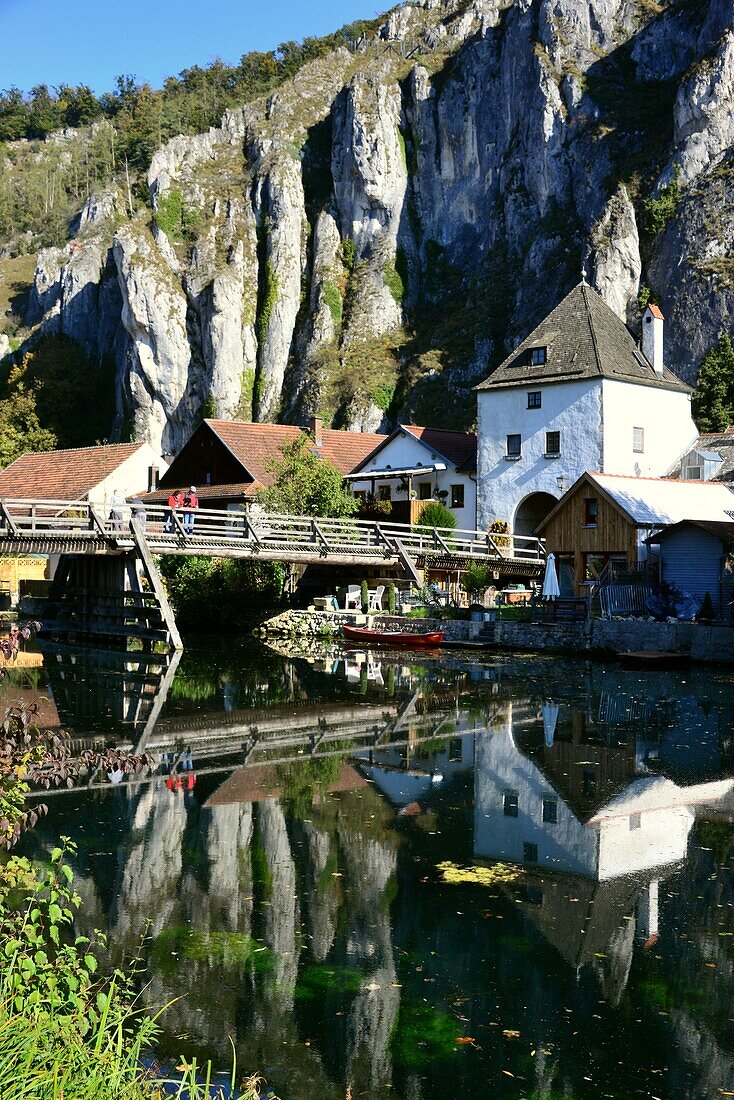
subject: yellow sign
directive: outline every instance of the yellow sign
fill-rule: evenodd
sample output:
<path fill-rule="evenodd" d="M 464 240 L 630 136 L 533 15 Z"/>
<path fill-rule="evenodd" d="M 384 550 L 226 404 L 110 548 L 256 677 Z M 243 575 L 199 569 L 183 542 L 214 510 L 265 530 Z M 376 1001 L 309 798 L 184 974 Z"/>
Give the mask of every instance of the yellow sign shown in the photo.
<path fill-rule="evenodd" d="M 8 584 L 12 592 L 17 592 L 20 580 L 42 580 L 48 578 L 48 558 L 44 556 L 32 555 L 33 556 L 0 557 L 0 586 L 5 588 Z"/>

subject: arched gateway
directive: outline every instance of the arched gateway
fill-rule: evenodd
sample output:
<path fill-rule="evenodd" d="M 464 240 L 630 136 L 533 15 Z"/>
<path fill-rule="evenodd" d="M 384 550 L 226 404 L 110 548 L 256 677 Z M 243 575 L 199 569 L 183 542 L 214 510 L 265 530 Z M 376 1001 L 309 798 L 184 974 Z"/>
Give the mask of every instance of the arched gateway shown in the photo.
<path fill-rule="evenodd" d="M 513 534 L 523 536 L 530 536 L 534 534 L 535 529 L 557 503 L 557 498 L 547 492 L 535 492 L 523 499 L 518 506 L 515 514 L 513 526 Z"/>

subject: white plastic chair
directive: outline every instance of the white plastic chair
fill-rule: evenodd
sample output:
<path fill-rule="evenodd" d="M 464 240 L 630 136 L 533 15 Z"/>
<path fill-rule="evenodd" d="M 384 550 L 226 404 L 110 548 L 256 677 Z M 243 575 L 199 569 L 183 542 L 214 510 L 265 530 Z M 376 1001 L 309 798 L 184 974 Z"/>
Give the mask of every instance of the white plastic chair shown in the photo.
<path fill-rule="evenodd" d="M 370 592 L 369 601 L 369 611 L 377 611 L 381 610 L 382 604 L 382 600 L 385 590 L 385 585 L 379 585 L 374 591 Z"/>
<path fill-rule="evenodd" d="M 345 596 L 345 610 L 361 610 L 361 587 L 358 585 L 348 585 Z"/>

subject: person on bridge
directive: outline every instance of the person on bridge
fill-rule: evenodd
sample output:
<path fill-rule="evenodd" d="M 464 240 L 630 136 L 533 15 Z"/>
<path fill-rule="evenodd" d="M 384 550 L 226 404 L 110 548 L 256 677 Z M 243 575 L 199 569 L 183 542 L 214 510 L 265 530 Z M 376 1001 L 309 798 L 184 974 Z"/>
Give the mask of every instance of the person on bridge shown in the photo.
<path fill-rule="evenodd" d="M 166 517 L 164 528 L 165 532 L 171 532 L 174 527 L 174 519 L 173 521 L 174 510 L 181 508 L 183 504 L 183 494 L 181 490 L 175 490 L 169 495 L 168 502 L 168 511 Z"/>
<path fill-rule="evenodd" d="M 194 512 L 199 506 L 198 498 L 196 494 L 196 487 L 192 485 L 184 497 L 183 503 L 184 511 L 184 532 L 189 535 L 193 534 L 195 517 Z"/>

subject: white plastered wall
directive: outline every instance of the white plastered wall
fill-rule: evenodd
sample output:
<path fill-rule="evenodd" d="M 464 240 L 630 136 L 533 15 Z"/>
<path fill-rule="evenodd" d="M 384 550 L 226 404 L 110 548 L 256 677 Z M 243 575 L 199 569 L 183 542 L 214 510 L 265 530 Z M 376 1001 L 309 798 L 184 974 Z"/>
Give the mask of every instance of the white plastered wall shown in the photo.
<path fill-rule="evenodd" d="M 603 472 L 607 473 L 658 477 L 666 475 L 683 454 L 690 449 L 698 434 L 691 415 L 690 395 L 682 392 L 603 379 L 603 416 L 604 460 Z M 644 452 L 636 453 L 633 449 L 633 430 L 636 426 L 644 429 Z"/>
<path fill-rule="evenodd" d="M 148 487 L 149 467 L 156 466 L 161 478 L 168 468 L 168 463 L 155 451 L 151 445 L 145 442 L 110 474 L 90 491 L 88 498 L 92 503 L 107 507 L 114 491 L 118 490 L 128 498 L 147 492 Z"/>
<path fill-rule="evenodd" d="M 505 519 L 512 525 L 519 504 L 532 493 L 543 491 L 558 499 L 562 496 L 556 479 L 563 474 L 571 486 L 585 470 L 600 470 L 603 459 L 602 392 L 601 380 L 551 384 L 538 384 L 478 392 L 478 528 L 483 529 L 496 518 Z M 545 434 L 549 431 L 559 431 L 561 435 L 561 453 L 559 458 L 545 459 Z M 506 459 L 506 436 L 515 433 L 522 435 L 522 457 L 517 462 Z M 541 392 L 541 409 L 527 409 L 528 392 Z"/>

